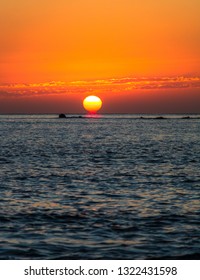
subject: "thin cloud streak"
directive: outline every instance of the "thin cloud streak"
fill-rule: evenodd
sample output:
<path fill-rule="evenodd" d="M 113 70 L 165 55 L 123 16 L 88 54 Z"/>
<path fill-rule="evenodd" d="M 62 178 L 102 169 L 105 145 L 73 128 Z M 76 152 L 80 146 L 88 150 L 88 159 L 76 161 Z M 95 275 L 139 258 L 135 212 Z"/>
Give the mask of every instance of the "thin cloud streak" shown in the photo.
<path fill-rule="evenodd" d="M 145 77 L 137 78 L 131 77 L 117 78 L 107 79 L 88 81 L 76 81 L 68 82 L 56 81 L 41 83 L 8 84 L 0 84 L 0 97 L 21 97 L 54 95 L 69 94 L 67 95 L 76 94 L 89 94 L 106 93 L 108 92 L 118 94 L 116 93 L 131 92 L 137 90 L 162 90 L 171 89 L 200 88 L 200 77 L 189 77 L 179 76 L 177 77 Z"/>

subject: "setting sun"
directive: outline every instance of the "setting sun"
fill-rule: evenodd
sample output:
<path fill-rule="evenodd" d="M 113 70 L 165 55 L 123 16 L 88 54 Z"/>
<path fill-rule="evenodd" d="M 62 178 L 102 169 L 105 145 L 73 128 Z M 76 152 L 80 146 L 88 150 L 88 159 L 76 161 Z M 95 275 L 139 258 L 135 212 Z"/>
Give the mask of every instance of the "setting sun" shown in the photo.
<path fill-rule="evenodd" d="M 90 96 L 86 97 L 83 101 L 83 106 L 87 112 L 88 111 L 90 113 L 96 113 L 102 106 L 102 102 L 100 98 L 96 96 Z"/>

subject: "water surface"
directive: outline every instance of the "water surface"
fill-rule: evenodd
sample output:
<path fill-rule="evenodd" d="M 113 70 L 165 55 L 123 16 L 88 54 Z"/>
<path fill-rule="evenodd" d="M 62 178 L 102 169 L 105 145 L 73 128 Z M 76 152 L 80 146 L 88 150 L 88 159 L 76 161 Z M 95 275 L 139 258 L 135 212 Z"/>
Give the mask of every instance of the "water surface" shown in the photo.
<path fill-rule="evenodd" d="M 184 119 L 179 115 L 164 116 L 166 119 L 156 119 L 157 116 L 144 116 L 144 120 L 137 115 L 108 115 L 97 118 L 79 118 L 79 116 L 69 116 L 65 119 L 60 119 L 55 115 L 0 115 L 0 175 L 1 179 L 0 188 L 0 259 L 7 259 L 193 259 L 199 259 L 200 243 L 199 223 L 200 207 L 199 201 L 200 185 L 200 120 L 197 116 L 193 116 L 189 119 Z"/>

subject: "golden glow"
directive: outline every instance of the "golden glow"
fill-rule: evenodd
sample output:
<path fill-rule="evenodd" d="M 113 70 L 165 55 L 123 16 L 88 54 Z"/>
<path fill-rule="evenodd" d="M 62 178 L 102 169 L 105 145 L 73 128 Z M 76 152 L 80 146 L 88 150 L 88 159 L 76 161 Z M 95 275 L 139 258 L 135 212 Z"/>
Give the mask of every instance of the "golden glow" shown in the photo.
<path fill-rule="evenodd" d="M 99 95 L 103 100 L 104 104 L 101 113 L 115 113 L 120 112 L 127 113 L 194 112 L 199 112 L 200 64 L 200 23 L 199 16 L 200 0 L 164 0 L 160 1 L 146 0 L 139 1 L 127 0 L 72 0 L 50 1 L 1 0 L 0 19 L 1 33 L 0 56 L 0 113 L 44 113 L 65 112 L 82 114 L 84 110 L 81 101 L 88 95 Z"/>
<path fill-rule="evenodd" d="M 100 98 L 96 96 L 90 96 L 86 97 L 83 101 L 83 106 L 87 112 L 88 111 L 90 113 L 95 113 L 99 110 L 100 110 L 102 106 L 102 102 Z"/>
<path fill-rule="evenodd" d="M 3 29 L 1 33 L 0 60 L 0 82 L 34 83 L 48 81 L 104 79 L 109 77 L 138 76 L 178 75 L 199 73 L 199 58 L 200 40 L 199 35 L 200 23 L 199 18 L 200 0 L 169 0 L 157 1 L 147 0 L 143 1 L 121 0 L 90 0 L 68 1 L 60 0 L 58 5 L 57 1 L 40 0 L 42 1 L 28 0 L 25 6 L 24 1 L 9 0 L 1 0 L 0 23 Z"/>

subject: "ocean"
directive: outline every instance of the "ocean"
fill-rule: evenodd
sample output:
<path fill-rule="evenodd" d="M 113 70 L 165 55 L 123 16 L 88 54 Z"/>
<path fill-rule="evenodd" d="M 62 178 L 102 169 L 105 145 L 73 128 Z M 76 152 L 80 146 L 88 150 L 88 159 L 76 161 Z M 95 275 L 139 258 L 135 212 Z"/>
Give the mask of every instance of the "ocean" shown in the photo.
<path fill-rule="evenodd" d="M 154 115 L 106 115 L 95 117 L 68 115 L 66 119 L 59 119 L 57 115 L 0 115 L 0 258 L 9 260 L 22 259 L 123 259 L 200 259 L 200 140 L 200 115 L 187 116 L 177 115 L 165 115 L 161 117 Z"/>

